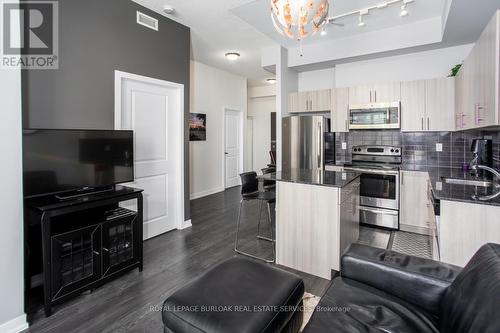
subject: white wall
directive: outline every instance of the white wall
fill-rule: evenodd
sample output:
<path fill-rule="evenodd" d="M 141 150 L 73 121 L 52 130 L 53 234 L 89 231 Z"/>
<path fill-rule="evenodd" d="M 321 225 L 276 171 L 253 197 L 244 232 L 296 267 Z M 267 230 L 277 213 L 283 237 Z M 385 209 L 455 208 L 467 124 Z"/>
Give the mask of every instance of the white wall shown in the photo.
<path fill-rule="evenodd" d="M 21 85 L 20 72 L 16 70 L 0 70 L 0 110 L 1 114 L 0 129 L 0 156 L 2 156 L 2 164 L 0 176 L 0 180 L 5 190 L 0 193 L 0 209 L 2 216 L 0 239 L 0 250 L 2 257 L 0 280 L 0 293 L 1 297 L 0 308 L 0 332 L 19 332 L 27 327 L 23 306 L 24 302 L 23 287 L 23 233 L 22 194 L 22 173 L 21 94 Z"/>
<path fill-rule="evenodd" d="M 276 96 L 268 96 L 266 97 L 249 98 L 248 107 L 248 117 L 253 118 L 253 137 L 252 148 L 253 146 L 252 166 L 247 166 L 260 174 L 260 169 L 267 167 L 267 164 L 270 163 L 270 157 L 269 153 L 271 141 L 271 113 L 276 111 Z"/>
<path fill-rule="evenodd" d="M 473 44 L 465 45 L 403 55 L 387 57 L 364 61 L 342 64 L 336 66 L 336 87 L 343 87 L 354 86 L 359 84 L 398 81 L 407 81 L 443 77 L 447 76 L 455 65 L 463 62 L 471 51 Z"/>
<path fill-rule="evenodd" d="M 191 85 L 190 89 L 191 99 L 190 107 L 192 113 L 207 113 L 207 141 L 190 142 L 190 188 L 191 198 L 196 198 L 225 190 L 224 189 L 224 108 L 241 110 L 244 123 L 246 123 L 247 111 L 247 82 L 246 78 L 229 73 L 204 64 L 191 61 Z"/>
<path fill-rule="evenodd" d="M 385 57 L 370 60 L 341 64 L 338 65 L 334 68 L 303 72 L 299 73 L 299 91 L 303 91 L 321 89 L 327 89 L 330 87 L 346 87 L 364 84 L 397 81 L 409 81 L 414 80 L 429 79 L 448 76 L 451 70 L 455 65 L 463 62 L 467 57 L 472 49 L 473 44 L 467 44 L 458 46 L 414 53 L 404 55 Z"/>
<path fill-rule="evenodd" d="M 327 69 L 319 70 L 303 72 L 299 73 L 298 92 L 318 90 L 331 89 L 335 87 L 335 68 L 329 68 Z"/>

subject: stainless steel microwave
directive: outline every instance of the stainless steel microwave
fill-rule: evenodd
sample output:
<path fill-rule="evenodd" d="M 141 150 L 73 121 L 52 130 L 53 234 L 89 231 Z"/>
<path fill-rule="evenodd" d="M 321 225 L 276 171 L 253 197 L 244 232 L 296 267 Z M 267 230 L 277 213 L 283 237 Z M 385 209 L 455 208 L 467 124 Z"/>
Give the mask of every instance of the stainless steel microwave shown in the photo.
<path fill-rule="evenodd" d="M 393 102 L 391 103 L 374 103 L 359 105 L 349 105 L 349 129 L 398 129 L 401 127 L 400 106 L 400 102 Z"/>

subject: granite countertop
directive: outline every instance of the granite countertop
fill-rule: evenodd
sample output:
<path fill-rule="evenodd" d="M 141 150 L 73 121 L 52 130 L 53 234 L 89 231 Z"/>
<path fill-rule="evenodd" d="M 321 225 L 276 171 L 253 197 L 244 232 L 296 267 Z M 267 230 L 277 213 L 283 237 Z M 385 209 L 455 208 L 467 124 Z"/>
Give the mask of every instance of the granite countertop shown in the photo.
<path fill-rule="evenodd" d="M 333 187 L 340 188 L 344 187 L 360 176 L 360 173 L 352 172 L 340 172 L 304 169 L 289 169 L 279 172 L 258 176 L 262 179 L 304 184 L 312 185 Z"/>
<path fill-rule="evenodd" d="M 456 201 L 479 204 L 500 206 L 500 196 L 494 199 L 487 201 L 481 201 L 474 198 L 474 196 L 486 196 L 499 192 L 500 188 L 475 186 L 471 185 L 452 184 L 446 183 L 444 178 L 453 178 L 475 180 L 485 180 L 474 178 L 469 172 L 465 172 L 460 168 L 438 167 L 424 167 L 402 166 L 401 170 L 414 171 L 421 171 L 428 172 L 431 183 L 433 195 L 435 199 L 442 200 Z M 494 182 L 498 183 L 498 180 L 493 179 Z"/>

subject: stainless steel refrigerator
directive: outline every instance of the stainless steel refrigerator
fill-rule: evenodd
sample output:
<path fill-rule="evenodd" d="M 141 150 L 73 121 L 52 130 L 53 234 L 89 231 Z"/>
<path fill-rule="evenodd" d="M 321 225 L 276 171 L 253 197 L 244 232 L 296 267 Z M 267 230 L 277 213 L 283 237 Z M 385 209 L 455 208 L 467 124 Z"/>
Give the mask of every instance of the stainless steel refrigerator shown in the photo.
<path fill-rule="evenodd" d="M 292 116 L 283 118 L 282 125 L 282 169 L 312 169 L 323 170 L 325 162 L 325 133 L 329 132 L 329 119 L 323 116 Z"/>

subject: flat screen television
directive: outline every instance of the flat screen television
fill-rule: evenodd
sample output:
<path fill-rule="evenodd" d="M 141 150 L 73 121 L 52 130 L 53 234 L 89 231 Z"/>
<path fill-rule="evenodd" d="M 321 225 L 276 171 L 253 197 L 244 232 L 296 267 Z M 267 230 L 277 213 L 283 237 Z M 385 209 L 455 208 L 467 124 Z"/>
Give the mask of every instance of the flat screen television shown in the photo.
<path fill-rule="evenodd" d="M 46 195 L 89 191 L 108 188 L 120 183 L 130 182 L 134 180 L 133 131 L 121 130 L 62 130 L 40 129 L 24 129 L 23 134 L 23 184 L 25 198 Z"/>

